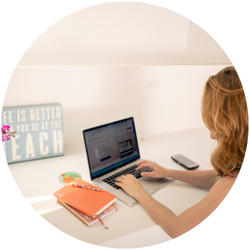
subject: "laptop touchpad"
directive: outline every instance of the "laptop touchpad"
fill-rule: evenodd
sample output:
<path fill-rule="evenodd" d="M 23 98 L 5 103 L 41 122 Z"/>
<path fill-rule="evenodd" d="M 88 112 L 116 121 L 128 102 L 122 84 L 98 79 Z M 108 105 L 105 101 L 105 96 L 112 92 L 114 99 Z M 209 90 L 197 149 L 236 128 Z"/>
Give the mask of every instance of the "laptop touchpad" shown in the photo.
<path fill-rule="evenodd" d="M 141 177 L 139 180 L 141 183 L 144 189 L 149 193 L 151 193 L 163 186 L 170 181 L 169 179 L 165 178 L 158 178 L 158 179 L 150 177 Z"/>

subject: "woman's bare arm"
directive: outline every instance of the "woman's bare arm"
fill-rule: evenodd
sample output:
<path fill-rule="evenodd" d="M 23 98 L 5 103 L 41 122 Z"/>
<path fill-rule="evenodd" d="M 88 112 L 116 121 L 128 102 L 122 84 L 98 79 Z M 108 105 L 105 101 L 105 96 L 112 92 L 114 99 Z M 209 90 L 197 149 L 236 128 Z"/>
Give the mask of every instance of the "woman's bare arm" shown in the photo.
<path fill-rule="evenodd" d="M 143 189 L 138 189 L 134 194 L 135 199 L 137 199 L 146 211 L 155 222 L 157 224 L 171 237 L 176 239 L 188 233 L 192 229 L 196 229 L 213 210 L 217 209 L 223 198 L 232 184 L 231 177 L 226 177 L 222 182 L 218 182 L 214 185 L 212 187 L 206 197 L 197 204 L 189 208 L 181 214 L 177 216 L 168 208 L 156 200 L 149 194 Z M 118 184 L 126 189 L 126 182 Z M 126 180 L 130 179 L 132 180 L 135 176 L 131 176 Z"/>
<path fill-rule="evenodd" d="M 166 172 L 168 172 L 168 177 L 172 178 L 191 184 L 195 186 L 207 188 L 211 188 L 217 181 L 220 178 L 217 174 L 215 170 L 203 170 L 199 171 L 195 170 L 196 171 L 189 170 L 191 171 L 175 170 L 170 169 Z"/>
<path fill-rule="evenodd" d="M 122 176 L 122 184 L 116 181 L 116 185 L 120 186 L 130 195 L 137 199 L 143 207 L 156 223 L 167 233 L 174 238 L 188 231 L 197 225 L 213 212 L 216 207 L 220 204 L 227 194 L 232 186 L 234 181 L 234 177 L 225 177 L 220 180 L 215 171 L 216 170 L 191 171 L 167 169 L 162 167 L 156 163 L 145 160 L 138 164 L 137 170 L 138 170 L 144 167 L 148 167 L 152 169 L 152 172 L 142 172 L 142 176 L 150 176 L 155 178 L 168 177 L 172 178 L 197 186 L 207 188 L 211 188 L 207 196 L 200 202 L 194 206 L 188 209 L 181 214 L 177 216 L 168 208 L 154 199 L 142 187 L 139 181 L 134 176 L 130 175 Z"/>
<path fill-rule="evenodd" d="M 205 170 L 201 171 L 193 170 L 187 171 L 189 170 L 179 170 L 167 169 L 153 162 L 146 160 L 145 160 L 137 164 L 137 170 L 139 170 L 144 167 L 148 167 L 152 169 L 152 172 L 142 172 L 141 175 L 156 178 L 168 177 L 188 183 L 199 187 L 210 188 L 214 185 L 219 178 L 217 175 L 215 170 Z"/>

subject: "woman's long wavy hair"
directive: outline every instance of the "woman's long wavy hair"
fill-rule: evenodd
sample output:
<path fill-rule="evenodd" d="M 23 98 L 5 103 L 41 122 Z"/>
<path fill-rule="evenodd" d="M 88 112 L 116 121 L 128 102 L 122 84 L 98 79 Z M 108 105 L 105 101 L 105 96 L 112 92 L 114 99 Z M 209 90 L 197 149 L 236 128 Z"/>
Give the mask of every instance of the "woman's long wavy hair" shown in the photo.
<path fill-rule="evenodd" d="M 248 113 L 246 99 L 242 85 L 238 75 L 234 67 L 227 67 L 215 75 L 210 77 L 206 83 L 204 90 L 202 101 L 202 114 L 203 120 L 208 129 L 211 131 L 217 132 L 217 138 L 218 144 L 211 157 L 211 163 L 218 174 L 222 176 L 232 176 L 232 171 L 236 168 L 242 167 L 247 145 L 248 133 Z"/>

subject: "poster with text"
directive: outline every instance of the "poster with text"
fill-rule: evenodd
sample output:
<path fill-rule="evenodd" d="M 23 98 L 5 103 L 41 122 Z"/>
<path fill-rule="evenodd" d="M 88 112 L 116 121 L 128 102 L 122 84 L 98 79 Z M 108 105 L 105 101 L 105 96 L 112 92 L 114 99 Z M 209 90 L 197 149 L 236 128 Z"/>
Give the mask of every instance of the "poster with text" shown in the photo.
<path fill-rule="evenodd" d="M 2 122 L 1 126 L 6 125 L 10 125 L 12 131 L 16 131 L 15 137 L 11 137 L 11 139 L 3 142 L 4 151 L 8 163 L 13 163 L 50 157 L 64 155 L 64 142 L 63 131 L 62 108 L 61 104 L 51 104 L 47 105 L 32 106 L 16 107 L 4 107 L 2 113 Z"/>

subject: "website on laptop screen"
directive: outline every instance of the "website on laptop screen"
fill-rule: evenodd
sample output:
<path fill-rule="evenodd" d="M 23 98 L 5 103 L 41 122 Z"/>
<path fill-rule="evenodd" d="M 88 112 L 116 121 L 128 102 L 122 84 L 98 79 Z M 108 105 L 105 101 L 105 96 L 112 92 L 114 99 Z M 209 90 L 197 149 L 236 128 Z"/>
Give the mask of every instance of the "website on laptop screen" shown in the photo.
<path fill-rule="evenodd" d="M 112 124 L 91 130 L 84 133 L 90 168 L 91 172 L 91 176 L 94 177 L 100 174 L 110 170 L 120 165 L 126 164 L 128 162 L 134 159 L 139 158 L 139 152 L 134 127 L 133 120 L 129 119 L 121 122 Z"/>

